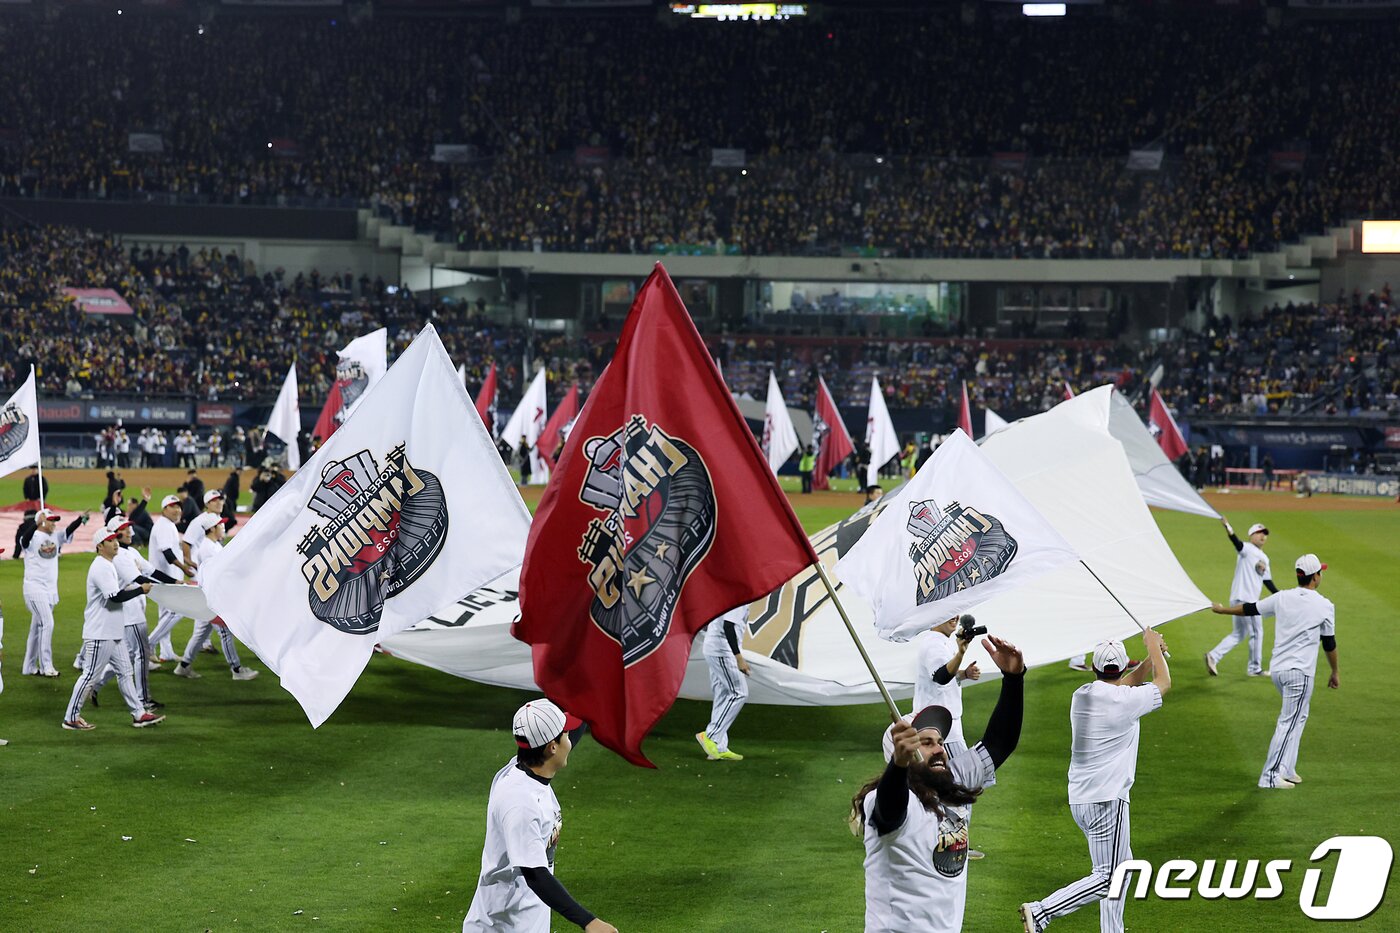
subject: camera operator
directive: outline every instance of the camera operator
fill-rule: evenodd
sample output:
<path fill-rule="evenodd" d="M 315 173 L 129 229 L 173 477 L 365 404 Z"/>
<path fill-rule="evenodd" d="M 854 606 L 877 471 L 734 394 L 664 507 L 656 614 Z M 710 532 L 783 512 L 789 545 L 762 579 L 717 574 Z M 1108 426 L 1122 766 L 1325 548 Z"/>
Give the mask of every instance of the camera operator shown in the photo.
<path fill-rule="evenodd" d="M 252 511 L 256 512 L 286 483 L 286 479 L 279 470 L 267 467 L 261 467 L 257 477 L 249 486 L 254 496 L 252 504 Z"/>
<path fill-rule="evenodd" d="M 961 722 L 963 709 L 960 682 L 980 679 L 980 672 L 975 662 L 963 667 L 964 654 L 977 634 L 985 634 L 985 627 L 974 627 L 975 620 L 969 615 L 953 617 L 934 627 L 923 638 L 918 650 L 918 665 L 915 685 L 914 710 L 919 711 L 931 706 L 940 706 L 947 709 L 951 716 L 950 730 L 943 743 L 950 757 L 967 749 Z M 981 850 L 969 849 L 967 857 L 974 860 L 985 857 Z M 969 807 L 964 817 L 971 816 Z"/>

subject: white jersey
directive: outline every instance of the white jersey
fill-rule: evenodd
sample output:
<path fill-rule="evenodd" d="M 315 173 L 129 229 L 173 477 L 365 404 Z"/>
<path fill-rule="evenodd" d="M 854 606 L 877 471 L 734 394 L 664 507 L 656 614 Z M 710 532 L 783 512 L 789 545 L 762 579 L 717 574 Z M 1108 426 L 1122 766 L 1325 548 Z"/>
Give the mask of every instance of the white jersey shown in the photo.
<path fill-rule="evenodd" d="M 183 579 L 183 571 L 177 566 L 170 563 L 165 557 L 163 552 L 168 548 L 178 559 L 181 555 L 180 533 L 176 525 L 162 514 L 154 519 L 149 541 L 150 561 L 154 569 L 163 573 L 177 580 Z"/>
<path fill-rule="evenodd" d="M 117 571 L 119 585 L 124 588 L 135 583 L 137 576 L 150 576 L 153 568 L 134 547 L 122 546 L 112 561 Z M 146 597 L 144 594 L 122 603 L 125 625 L 144 625 L 146 621 Z"/>
<path fill-rule="evenodd" d="M 734 653 L 724 633 L 726 627 L 732 628 L 737 642 L 741 647 L 747 631 L 749 607 L 745 604 L 712 621 L 706 628 L 703 644 L 703 654 L 708 657 L 724 658 L 733 657 Z"/>
<path fill-rule="evenodd" d="M 26 600 L 47 598 L 52 604 L 57 604 L 59 600 L 57 585 L 58 577 L 58 559 L 62 549 L 71 539 L 65 529 L 57 527 L 51 533 L 35 530 L 28 546 L 23 550 L 24 566 L 23 595 Z"/>
<path fill-rule="evenodd" d="M 876 801 L 876 791 L 871 791 L 863 801 L 865 820 L 865 933 L 954 933 L 961 930 L 966 898 L 966 859 L 968 848 L 968 808 L 945 806 L 942 818 L 926 809 L 911 790 L 904 825 L 882 836 L 871 821 Z M 949 767 L 957 783 L 972 790 L 995 784 L 995 766 L 981 743 L 949 758 Z"/>
<path fill-rule="evenodd" d="M 961 745 L 966 745 L 961 723 L 963 708 L 960 684 L 955 676 L 948 684 L 940 685 L 933 680 L 933 675 L 956 655 L 956 643 L 954 637 L 937 632 L 929 632 L 920 637 L 913 709 L 914 714 L 931 705 L 938 705 L 947 708 L 953 717 L 950 734 L 946 739 Z"/>
<path fill-rule="evenodd" d="M 204 581 L 204 563 L 219 553 L 222 546 L 206 536 L 201 536 L 199 540 L 191 546 L 191 560 L 196 563 L 195 581 L 202 586 Z"/>
<path fill-rule="evenodd" d="M 1071 702 L 1072 744 L 1068 801 L 1071 805 L 1129 799 L 1129 790 L 1134 783 L 1139 741 L 1139 719 L 1162 706 L 1162 695 L 1155 683 L 1136 686 L 1113 685 L 1102 681 L 1095 681 L 1076 689 Z"/>
<path fill-rule="evenodd" d="M 192 519 L 189 525 L 186 529 L 181 539 L 185 543 L 190 545 L 192 558 L 194 552 L 197 548 L 198 542 L 206 537 L 205 531 Z M 177 554 L 180 552 L 178 547 L 175 549 Z M 203 511 L 199 514 L 206 514 Z"/>
<path fill-rule="evenodd" d="M 515 933 L 550 933 L 552 911 L 526 884 L 521 868 L 547 868 L 551 873 L 563 819 L 559 803 L 550 784 L 522 767 L 513 758 L 493 778 L 488 802 L 487 823 L 479 882 L 463 924 L 464 933 L 483 931 L 511 931 Z"/>
<path fill-rule="evenodd" d="M 1258 601 L 1263 587 L 1263 580 L 1271 577 L 1269 560 L 1263 551 L 1251 542 L 1245 541 L 1238 554 L 1230 594 L 1232 604 Z"/>
<path fill-rule="evenodd" d="M 108 602 L 121 591 L 117 570 L 114 562 L 97 555 L 89 569 L 86 585 L 86 601 L 82 635 L 85 640 L 114 640 L 123 638 L 124 613 L 123 606 L 109 609 Z"/>
<path fill-rule="evenodd" d="M 1271 671 L 1299 670 L 1311 676 L 1316 667 L 1321 635 L 1335 635 L 1335 605 L 1315 590 L 1299 587 L 1294 587 L 1271 595 L 1257 604 L 1260 615 L 1275 615 L 1275 637 L 1271 663 Z"/>

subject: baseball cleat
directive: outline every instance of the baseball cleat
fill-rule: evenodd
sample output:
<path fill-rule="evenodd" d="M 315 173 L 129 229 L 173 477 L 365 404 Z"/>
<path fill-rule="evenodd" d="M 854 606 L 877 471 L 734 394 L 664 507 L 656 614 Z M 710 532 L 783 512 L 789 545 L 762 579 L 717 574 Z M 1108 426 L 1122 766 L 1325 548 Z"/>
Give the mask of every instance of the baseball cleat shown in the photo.
<path fill-rule="evenodd" d="M 210 645 L 208 645 L 200 649 L 203 653 L 214 654 L 218 653 L 217 649 Z"/>
<path fill-rule="evenodd" d="M 1247 672 L 1248 676 L 1255 677 L 1270 677 L 1272 673 L 1268 670 L 1263 670 L 1256 672 Z"/>
<path fill-rule="evenodd" d="M 254 679 L 261 673 L 257 670 L 240 667 L 239 669 L 232 672 L 232 679 L 236 681 L 245 681 Z"/>
<path fill-rule="evenodd" d="M 744 756 L 730 750 L 719 751 L 718 760 L 735 761 L 739 761 L 743 760 Z"/>
<path fill-rule="evenodd" d="M 147 665 L 147 671 L 157 671 L 162 670 L 162 665 L 158 661 L 152 660 L 148 660 Z"/>
<path fill-rule="evenodd" d="M 1023 929 L 1024 933 L 1040 933 L 1049 925 L 1037 919 L 1032 905 L 1028 903 L 1020 905 L 1020 915 L 1023 925 Z"/>
<path fill-rule="evenodd" d="M 44 671 L 40 676 L 47 678 L 57 678 L 61 676 L 61 672 L 54 670 Z"/>
<path fill-rule="evenodd" d="M 73 664 L 73 668 L 81 671 L 83 668 L 80 657 L 75 660 Z"/>
<path fill-rule="evenodd" d="M 1091 671 L 1091 666 L 1080 661 L 1071 661 L 1068 665 L 1069 668 L 1073 670 L 1084 672 Z"/>
<path fill-rule="evenodd" d="M 134 718 L 132 724 L 134 728 L 142 728 L 155 725 L 165 720 L 165 715 L 157 715 L 147 711 L 140 716 Z"/>
<path fill-rule="evenodd" d="M 1279 778 L 1270 783 L 1259 785 L 1261 789 L 1294 789 L 1295 785 L 1285 780 Z"/>
<path fill-rule="evenodd" d="M 189 665 L 182 662 L 173 672 L 175 676 L 191 679 L 198 679 L 202 676 Z"/>
<path fill-rule="evenodd" d="M 80 716 L 73 720 L 62 722 L 62 728 L 66 730 L 79 731 L 90 731 L 96 727 L 89 723 Z"/>
<path fill-rule="evenodd" d="M 0 739 L 0 748 L 9 744 L 8 740 L 4 739 Z"/>
<path fill-rule="evenodd" d="M 1215 661 L 1208 651 L 1204 656 L 1205 666 L 1210 676 L 1218 676 L 1218 669 Z"/>
<path fill-rule="evenodd" d="M 718 760 L 721 754 L 717 745 L 703 731 L 695 734 L 695 738 L 705 752 L 707 759 L 712 760 Z"/>
<path fill-rule="evenodd" d="M 1287 776 L 1283 776 L 1282 779 L 1292 784 L 1296 785 L 1302 783 L 1303 779 L 1295 773 Z"/>
<path fill-rule="evenodd" d="M 969 860 L 980 860 L 985 858 L 985 853 L 979 850 L 969 848 L 966 853 L 966 858 Z"/>

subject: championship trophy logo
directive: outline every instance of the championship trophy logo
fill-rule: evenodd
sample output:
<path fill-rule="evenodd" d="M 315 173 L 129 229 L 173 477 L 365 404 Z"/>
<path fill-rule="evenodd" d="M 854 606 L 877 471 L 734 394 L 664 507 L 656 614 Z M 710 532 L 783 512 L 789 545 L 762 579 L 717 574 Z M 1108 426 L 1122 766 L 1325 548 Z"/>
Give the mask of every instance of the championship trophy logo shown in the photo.
<path fill-rule="evenodd" d="M 341 406 L 335 417 L 338 422 L 342 422 L 350 410 L 363 394 L 368 384 L 368 375 L 360 361 L 352 359 L 342 359 L 336 365 L 336 381 L 340 384 Z"/>
<path fill-rule="evenodd" d="M 402 443 L 390 451 L 381 470 L 368 449 L 327 466 L 308 507 L 327 520 L 324 525 L 313 525 L 296 549 L 305 559 L 300 570 L 309 586 L 308 599 L 313 615 L 337 630 L 351 634 L 368 634 L 377 631 L 385 601 L 406 589 L 429 569 L 444 545 L 448 526 L 448 512 L 443 485 L 433 473 L 414 467 L 407 461 Z"/>
<path fill-rule="evenodd" d="M 1018 544 L 997 518 L 954 502 L 940 510 L 932 499 L 909 503 L 910 513 L 906 527 L 915 539 L 908 550 L 917 583 L 916 604 L 921 605 L 944 598 L 954 593 L 989 581 L 1007 569 L 1017 552 Z"/>
<path fill-rule="evenodd" d="M 0 461 L 5 460 L 21 448 L 29 437 L 30 425 L 29 418 L 18 404 L 11 402 L 0 413 Z"/>
<path fill-rule="evenodd" d="M 830 432 L 830 427 L 819 414 L 814 414 L 812 422 L 812 438 L 811 445 L 814 451 L 821 451 L 823 443 Z"/>
<path fill-rule="evenodd" d="M 588 578 L 595 595 L 590 607 L 590 617 L 603 632 L 620 644 L 625 667 L 643 659 L 661 645 L 669 630 L 676 604 L 688 577 L 708 553 L 715 536 L 717 505 L 709 470 L 698 451 L 684 440 L 670 435 L 638 414 L 609 436 L 589 438 L 583 448 L 590 465 L 579 494 L 580 500 L 605 515 L 591 520 L 577 553 L 590 570 Z"/>

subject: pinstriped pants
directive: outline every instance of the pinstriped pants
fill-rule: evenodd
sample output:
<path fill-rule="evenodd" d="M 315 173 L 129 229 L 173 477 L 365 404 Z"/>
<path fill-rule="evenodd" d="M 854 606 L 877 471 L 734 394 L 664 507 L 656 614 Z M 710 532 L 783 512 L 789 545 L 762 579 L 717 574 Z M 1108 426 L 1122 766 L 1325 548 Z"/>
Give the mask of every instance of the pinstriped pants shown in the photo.
<path fill-rule="evenodd" d="M 1048 923 L 1051 919 L 1068 914 L 1097 901 L 1100 909 L 1100 925 L 1102 933 L 1121 933 L 1124 929 L 1124 896 L 1114 899 L 1107 898 L 1113 871 L 1119 863 L 1132 858 L 1130 843 L 1129 802 L 1120 800 L 1070 805 L 1071 813 L 1087 839 L 1092 863 L 1091 874 L 1060 889 L 1044 899 L 1031 905 L 1037 918 Z"/>
<path fill-rule="evenodd" d="M 1273 672 L 1271 679 L 1282 696 L 1282 706 L 1259 783 L 1259 787 L 1270 787 L 1277 779 L 1295 774 L 1301 738 L 1308 717 L 1314 677 L 1301 670 L 1292 669 Z"/>
<path fill-rule="evenodd" d="M 151 698 L 149 693 L 148 644 L 145 622 L 124 626 L 124 636 L 125 648 L 131 663 L 137 692 L 144 705 L 150 703 Z M 119 674 L 115 665 L 109 665 L 97 680 L 97 688 L 104 686 Z"/>
<path fill-rule="evenodd" d="M 749 690 L 747 679 L 738 668 L 736 657 L 731 652 L 715 657 L 707 653 L 705 657 L 709 671 L 713 694 L 712 712 L 711 719 L 705 730 L 707 736 L 723 751 L 728 751 L 728 732 L 748 698 Z"/>
<path fill-rule="evenodd" d="M 70 722 L 78 718 L 89 690 L 95 686 L 99 675 L 110 664 L 117 669 L 119 689 L 134 718 L 144 712 L 137 694 L 130 659 L 120 639 L 89 639 L 84 642 L 81 656 L 83 669 L 75 684 L 64 719 Z"/>
<path fill-rule="evenodd" d="M 53 603 L 49 598 L 35 599 L 26 598 L 25 603 L 32 617 L 22 669 L 22 674 L 37 674 L 53 670 L 52 644 L 54 629 Z"/>

